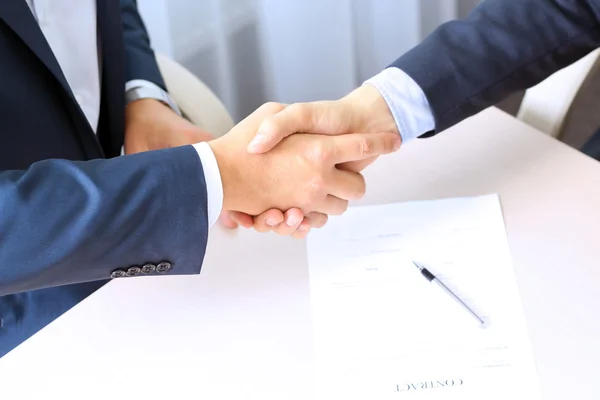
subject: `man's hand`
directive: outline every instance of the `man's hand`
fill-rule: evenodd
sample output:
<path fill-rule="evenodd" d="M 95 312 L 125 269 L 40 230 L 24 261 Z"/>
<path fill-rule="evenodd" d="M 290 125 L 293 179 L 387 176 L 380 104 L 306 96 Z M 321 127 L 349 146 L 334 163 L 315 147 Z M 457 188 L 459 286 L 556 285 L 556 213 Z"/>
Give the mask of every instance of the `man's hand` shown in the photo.
<path fill-rule="evenodd" d="M 126 126 L 124 148 L 126 154 L 130 154 L 148 151 L 182 146 L 211 140 L 215 138 L 209 133 L 201 129 L 178 115 L 167 106 L 154 99 L 142 99 L 130 103 L 126 109 Z M 222 213 L 220 220 L 223 225 L 228 228 L 236 228 L 237 224 L 228 213 Z"/>
<path fill-rule="evenodd" d="M 249 153 L 263 153 L 268 151 L 284 138 L 297 132 L 322 134 L 327 135 L 339 135 L 353 133 L 374 133 L 389 132 L 399 134 L 395 121 L 385 101 L 377 89 L 368 84 L 357 89 L 340 100 L 293 104 L 285 109 L 264 121 L 260 126 L 254 139 L 248 147 Z M 291 215 L 295 220 L 291 221 L 279 210 L 270 210 L 266 213 L 253 219 L 253 228 L 259 231 L 274 230 L 281 235 L 292 234 L 296 237 L 304 237 L 312 227 L 319 227 L 324 225 L 328 218 L 324 215 L 313 214 L 306 217 L 297 230 L 290 228 L 298 217 L 300 209 L 287 210 L 286 215 Z M 359 173 L 377 158 L 373 157 L 364 160 L 347 162 L 338 166 L 339 168 Z M 243 226 L 249 226 L 249 220 L 245 219 Z"/>
<path fill-rule="evenodd" d="M 129 104 L 126 109 L 126 127 L 124 148 L 126 154 L 130 154 L 148 151 L 187 145 L 214 139 L 212 135 L 196 126 L 178 115 L 167 106 L 154 99 L 142 99 Z"/>
<path fill-rule="evenodd" d="M 299 103 L 291 105 L 275 115 L 267 119 L 261 124 L 255 137 L 247 148 L 250 153 L 263 153 L 268 151 L 284 138 L 295 133 L 311 133 L 329 135 L 337 135 L 353 133 L 380 133 L 389 132 L 399 134 L 395 121 L 385 101 L 377 89 L 369 85 L 365 85 L 355 90 L 340 100 L 334 101 L 324 101 L 308 103 Z"/>
<path fill-rule="evenodd" d="M 341 163 L 369 158 L 394 151 L 399 147 L 400 139 L 398 135 L 393 133 L 359 134 L 336 136 L 301 134 L 288 137 L 283 140 L 267 153 L 258 155 L 249 154 L 246 150 L 249 142 L 263 120 L 283 110 L 284 106 L 274 103 L 270 103 L 263 106 L 235 127 L 226 135 L 209 143 L 217 159 L 223 184 L 223 209 L 238 211 L 255 216 L 271 208 L 286 210 L 296 206 L 305 216 L 313 212 L 336 215 L 343 213 L 347 207 L 348 200 L 358 199 L 364 194 L 365 188 L 364 180 L 360 174 L 339 169 L 335 166 Z"/>

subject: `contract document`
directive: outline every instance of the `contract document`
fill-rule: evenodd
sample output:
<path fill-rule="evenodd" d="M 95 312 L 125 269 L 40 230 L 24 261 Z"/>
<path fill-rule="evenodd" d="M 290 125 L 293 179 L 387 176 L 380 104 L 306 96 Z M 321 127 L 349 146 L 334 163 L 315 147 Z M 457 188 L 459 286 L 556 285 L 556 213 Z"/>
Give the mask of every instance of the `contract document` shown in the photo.
<path fill-rule="evenodd" d="M 311 233 L 307 241 L 315 342 L 317 393 L 318 399 L 503 399 L 541 399 L 541 394 L 505 230 L 499 198 L 496 194 L 477 197 L 436 200 L 350 208 L 343 216 L 331 218 L 326 226 Z M 421 262 L 485 321 L 484 326 L 479 323 L 444 292 L 422 276 L 412 261 Z"/>

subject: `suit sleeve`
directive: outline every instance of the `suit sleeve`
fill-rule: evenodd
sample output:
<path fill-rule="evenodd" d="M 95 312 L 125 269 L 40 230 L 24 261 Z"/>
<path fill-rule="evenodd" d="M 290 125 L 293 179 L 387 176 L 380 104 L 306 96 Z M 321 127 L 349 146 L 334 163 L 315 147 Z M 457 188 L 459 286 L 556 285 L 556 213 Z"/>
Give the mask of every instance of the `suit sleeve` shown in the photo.
<path fill-rule="evenodd" d="M 166 87 L 156 61 L 154 52 L 151 47 L 148 34 L 142 19 L 138 11 L 136 1 L 134 0 L 120 0 L 125 47 L 126 77 L 126 82 L 134 80 L 145 80 L 154 83 L 166 91 Z"/>
<path fill-rule="evenodd" d="M 553 73 L 583 57 L 600 45 L 600 0 L 484 0 L 466 19 L 450 22 L 443 25 L 417 46 L 391 64 L 406 72 L 424 91 L 435 119 L 435 132 L 439 132 L 484 109 L 497 103 L 512 93 L 535 85 Z"/>
<path fill-rule="evenodd" d="M 109 279 L 114 270 L 127 271 L 133 266 L 156 265 L 166 260 L 172 267 L 165 273 L 154 271 L 149 274 L 194 274 L 199 273 L 206 247 L 208 226 L 207 217 L 207 200 L 203 171 L 198 155 L 192 145 L 176 148 L 149 152 L 115 158 L 80 162 L 60 160 L 46 160 L 35 163 L 26 171 L 0 171 L 0 296 L 37 289 L 83 282 Z"/>

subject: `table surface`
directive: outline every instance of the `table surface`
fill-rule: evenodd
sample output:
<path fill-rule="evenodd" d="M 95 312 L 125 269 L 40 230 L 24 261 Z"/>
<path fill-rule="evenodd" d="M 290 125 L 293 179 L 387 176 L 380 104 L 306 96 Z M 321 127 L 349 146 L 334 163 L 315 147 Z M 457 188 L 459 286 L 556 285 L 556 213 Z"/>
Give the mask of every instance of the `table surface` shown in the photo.
<path fill-rule="evenodd" d="M 198 276 L 130 279 L 111 282 L 12 352 L 0 360 L 0 389 L 10 400 L 59 397 L 64 400 L 85 398 L 254 399 L 308 399 L 313 397 L 313 350 L 307 262 L 305 242 L 243 230 L 232 233 L 217 227 L 212 230 L 202 273 Z M 493 107 L 434 138 L 410 143 L 394 154 L 382 158 L 366 171 L 368 193 L 358 205 L 499 193 L 534 355 L 545 399 L 599 399 L 600 389 L 595 383 L 600 375 L 600 252 L 600 164 L 559 142 L 540 133 Z"/>

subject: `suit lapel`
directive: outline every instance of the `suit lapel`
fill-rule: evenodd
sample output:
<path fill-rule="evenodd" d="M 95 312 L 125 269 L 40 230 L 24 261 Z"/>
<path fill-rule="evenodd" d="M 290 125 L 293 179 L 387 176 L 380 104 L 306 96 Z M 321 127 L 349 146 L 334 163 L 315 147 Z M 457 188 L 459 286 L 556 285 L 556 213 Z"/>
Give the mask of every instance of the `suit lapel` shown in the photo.
<path fill-rule="evenodd" d="M 25 0 L 0 0 L 0 20 L 13 30 L 15 33 L 59 82 L 67 96 L 71 101 L 64 104 L 73 116 L 74 130 L 80 142 L 87 157 L 91 159 L 103 156 L 103 151 L 83 112 L 79 106 L 56 58 L 45 37 L 27 4 Z"/>
<path fill-rule="evenodd" d="M 68 93 L 71 94 L 71 90 L 61 69 L 37 22 L 33 16 L 25 0 L 14 1 L 0 0 L 0 20 L 2 20 L 13 30 L 54 76 Z"/>

